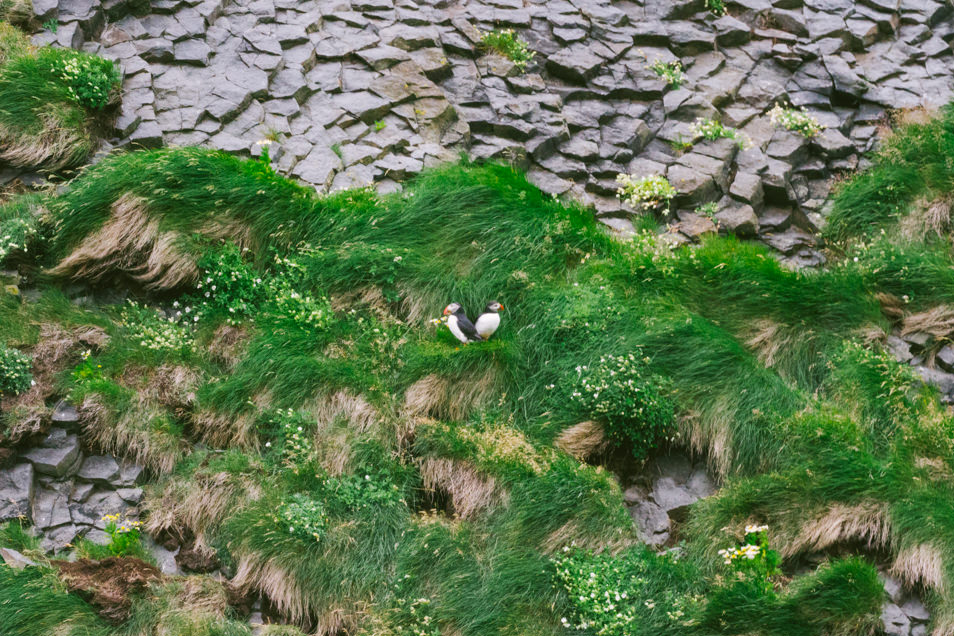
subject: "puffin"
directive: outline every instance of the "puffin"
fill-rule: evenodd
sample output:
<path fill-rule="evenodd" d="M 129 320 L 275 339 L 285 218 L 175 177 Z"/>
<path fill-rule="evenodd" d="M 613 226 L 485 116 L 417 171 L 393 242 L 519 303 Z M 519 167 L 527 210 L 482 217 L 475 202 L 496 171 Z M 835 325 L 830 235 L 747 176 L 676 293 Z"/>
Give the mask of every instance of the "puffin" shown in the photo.
<path fill-rule="evenodd" d="M 500 324 L 501 318 L 498 312 L 504 310 L 504 306 L 496 300 L 486 305 L 483 313 L 479 315 L 475 323 L 475 329 L 481 339 L 486 340 L 492 336 L 498 328 Z"/>
<path fill-rule="evenodd" d="M 452 334 L 461 342 L 465 344 L 481 340 L 473 324 L 467 316 L 459 303 L 454 302 L 446 306 L 442 314 L 447 317 L 447 325 Z"/>

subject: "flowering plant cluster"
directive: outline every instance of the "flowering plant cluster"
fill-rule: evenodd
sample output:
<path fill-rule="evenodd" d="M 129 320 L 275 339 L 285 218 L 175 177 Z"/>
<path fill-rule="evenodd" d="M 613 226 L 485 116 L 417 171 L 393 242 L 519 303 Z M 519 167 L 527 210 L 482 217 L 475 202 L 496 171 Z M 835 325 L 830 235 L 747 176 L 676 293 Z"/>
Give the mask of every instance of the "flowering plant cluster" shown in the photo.
<path fill-rule="evenodd" d="M 367 472 L 361 471 L 355 474 L 345 475 L 338 477 L 327 477 L 324 481 L 324 487 L 329 500 L 346 509 L 352 511 L 371 508 L 378 509 L 384 506 L 404 503 L 398 486 L 388 474 L 371 470 Z"/>
<path fill-rule="evenodd" d="M 725 5 L 724 0 L 705 0 L 705 5 L 708 10 L 713 14 L 718 16 L 722 16 L 727 13 L 727 9 Z"/>
<path fill-rule="evenodd" d="M 654 175 L 638 178 L 634 175 L 621 174 L 617 175 L 616 181 L 619 185 L 616 196 L 635 208 L 649 211 L 664 205 L 668 214 L 668 204 L 677 194 L 676 190 L 664 176 Z"/>
<path fill-rule="evenodd" d="M 743 149 L 751 146 L 751 140 L 743 133 L 734 128 L 726 126 L 720 122 L 712 119 L 704 118 L 697 118 L 691 126 L 690 130 L 694 139 L 700 137 L 707 140 L 712 141 L 724 138 L 733 139 Z"/>
<path fill-rule="evenodd" d="M 31 371 L 32 365 L 31 357 L 13 348 L 9 348 L 0 343 L 0 394 L 11 394 L 15 395 L 26 391 L 33 385 L 33 379 Z"/>
<path fill-rule="evenodd" d="M 101 109 L 108 104 L 111 92 L 120 82 L 121 76 L 119 71 L 112 61 L 96 56 L 77 52 L 61 58 L 54 62 L 54 69 L 56 73 L 65 84 L 69 95 L 72 100 L 81 105 L 93 109 Z"/>
<path fill-rule="evenodd" d="M 812 138 L 826 128 L 803 107 L 801 108 L 785 108 L 777 103 L 773 109 L 769 112 L 770 119 L 773 124 L 777 126 L 781 126 L 790 131 L 798 133 L 807 138 Z"/>
<path fill-rule="evenodd" d="M 693 605 L 698 604 L 700 599 L 680 596 L 673 592 L 651 589 L 652 579 L 646 555 L 637 549 L 614 557 L 606 552 L 598 554 L 576 548 L 564 547 L 562 555 L 552 560 L 555 569 L 556 587 L 563 589 L 570 600 L 571 614 L 560 619 L 564 627 L 603 636 L 628 636 L 635 633 L 647 633 L 639 628 L 651 617 L 657 622 L 680 625 L 692 625 Z M 672 567 L 677 562 L 669 557 L 660 557 Z"/>
<path fill-rule="evenodd" d="M 281 459 L 281 463 L 291 469 L 297 474 L 302 466 L 308 463 L 314 455 L 314 445 L 311 438 L 311 429 L 314 423 L 312 419 L 306 414 L 292 409 L 277 409 L 267 415 L 265 423 L 270 441 L 266 442 L 265 447 L 278 455 Z"/>
<path fill-rule="evenodd" d="M 277 516 L 273 517 L 275 522 L 286 525 L 289 535 L 318 542 L 328 526 L 328 521 L 324 506 L 320 501 L 308 497 L 302 494 L 295 494 L 290 499 L 280 505 Z"/>
<path fill-rule="evenodd" d="M 495 50 L 512 61 L 519 70 L 523 71 L 536 53 L 530 50 L 527 43 L 514 34 L 513 29 L 503 29 L 482 33 L 481 41 L 485 47 Z"/>
<path fill-rule="evenodd" d="M 243 319 L 254 316 L 265 299 L 266 290 L 262 280 L 242 257 L 242 253 L 236 245 L 230 244 L 219 250 L 205 254 L 199 261 L 202 276 L 196 286 L 196 292 L 193 298 L 189 299 L 184 310 L 185 316 L 196 322 L 213 314 L 226 315 L 229 324 L 236 325 Z"/>
<path fill-rule="evenodd" d="M 323 329 L 330 325 L 333 318 L 333 314 L 329 301 L 324 297 L 317 297 L 301 293 L 295 290 L 289 282 L 281 280 L 274 280 L 269 283 L 268 289 L 270 296 L 266 309 L 270 316 L 280 322 L 287 322 L 302 328 L 316 330 Z"/>
<path fill-rule="evenodd" d="M 0 222 L 0 263 L 4 262 L 10 255 L 28 252 L 30 244 L 39 237 L 39 233 L 35 218 L 13 218 Z"/>
<path fill-rule="evenodd" d="M 187 300 L 185 308 L 177 314 L 191 316 L 194 323 L 212 316 L 225 316 L 228 324 L 237 325 L 242 321 L 264 315 L 278 323 L 291 325 L 306 329 L 323 329 L 331 323 L 333 314 L 329 301 L 324 296 L 313 296 L 299 291 L 304 285 L 304 266 L 294 258 L 276 256 L 271 270 L 266 274 L 258 275 L 244 259 L 242 251 L 235 245 L 228 245 L 222 249 L 204 256 L 200 261 L 202 276 L 196 287 L 196 293 Z"/>
<path fill-rule="evenodd" d="M 685 76 L 681 61 L 677 60 L 666 62 L 658 58 L 651 63 L 646 67 L 651 70 L 668 84 L 671 88 L 678 88 L 685 82 Z"/>
<path fill-rule="evenodd" d="M 751 579 L 761 587 L 763 592 L 767 593 L 772 591 L 771 577 L 778 574 L 781 561 L 779 553 L 769 548 L 767 532 L 768 525 L 746 525 L 743 543 L 728 548 L 719 550 L 718 554 L 723 559 L 723 563 L 731 568 L 738 576 Z"/>
<path fill-rule="evenodd" d="M 123 515 L 117 514 L 104 515 L 101 519 L 105 524 L 105 532 L 110 536 L 109 551 L 116 556 L 121 556 L 138 553 L 139 544 L 141 533 L 140 529 L 142 522 L 133 520 Z"/>
<path fill-rule="evenodd" d="M 618 443 L 631 445 L 633 454 L 638 459 L 642 458 L 661 441 L 673 433 L 674 405 L 666 393 L 667 382 L 661 377 L 650 372 L 648 364 L 649 359 L 641 356 L 641 351 L 620 356 L 608 355 L 601 357 L 596 364 L 577 367 L 575 375 L 568 384 L 571 388 L 569 400 L 583 416 L 601 421 L 608 437 Z"/>
<path fill-rule="evenodd" d="M 190 350 L 193 345 L 192 335 L 188 329 L 175 318 L 166 318 L 159 312 L 150 308 L 142 306 L 133 301 L 128 301 L 121 314 L 120 318 L 122 326 L 126 328 L 133 340 L 137 341 L 140 346 L 153 351 L 170 352 L 182 352 Z"/>

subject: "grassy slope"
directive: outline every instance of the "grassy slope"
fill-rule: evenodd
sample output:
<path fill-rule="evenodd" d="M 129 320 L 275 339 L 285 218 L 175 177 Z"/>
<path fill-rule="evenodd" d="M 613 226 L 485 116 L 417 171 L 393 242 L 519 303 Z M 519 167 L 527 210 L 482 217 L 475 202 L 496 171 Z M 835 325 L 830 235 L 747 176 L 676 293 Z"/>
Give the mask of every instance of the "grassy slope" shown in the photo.
<path fill-rule="evenodd" d="M 954 599 L 942 589 L 954 572 L 954 520 L 950 516 L 953 423 L 931 390 L 922 388 L 869 337 L 888 327 L 874 294 L 907 293 L 920 308 L 951 298 L 950 256 L 936 247 L 917 249 L 890 237 L 823 272 L 793 273 L 780 268 L 763 248 L 723 238 L 671 253 L 646 234 L 629 247 L 606 238 L 583 209 L 546 198 L 506 167 L 457 165 L 431 170 L 400 195 L 381 199 L 364 190 L 317 198 L 262 167 L 210 151 L 187 149 L 116 156 L 83 173 L 67 194 L 51 202 L 51 265 L 109 222 L 112 204 L 130 192 L 186 255 L 217 248 L 215 223 L 237 219 L 235 238 L 247 241 L 264 275 L 272 267 L 269 253 L 289 254 L 304 242 L 302 290 L 333 295 L 340 308 L 332 324 L 319 332 L 277 324 L 265 317 L 245 322 L 240 352 L 229 362 L 216 348 L 217 321 L 199 325 L 194 350 L 145 351 L 122 325 L 96 357 L 104 377 L 74 388 L 76 397 L 104 405 L 97 440 L 120 431 L 134 442 L 115 446 L 176 462 L 155 462 L 160 479 L 149 500 L 155 525 L 188 526 L 288 613 L 385 633 L 407 623 L 400 601 L 425 596 L 439 625 L 464 634 L 553 634 L 574 602 L 552 585 L 548 556 L 567 542 L 619 548 L 635 542 L 618 489 L 604 472 L 579 463 L 552 446 L 555 436 L 578 420 L 561 391 L 575 366 L 642 346 L 656 371 L 673 379 L 683 443 L 704 452 L 728 482 L 721 494 L 695 506 L 687 531 L 688 575 L 646 553 L 632 557 L 677 600 L 702 593 L 691 620 L 670 618 L 663 607 L 647 609 L 635 633 L 767 633 L 863 633 L 879 611 L 880 597 L 870 564 L 848 560 L 797 578 L 777 600 L 755 602 L 717 584 L 715 550 L 727 543 L 724 528 L 765 521 L 791 569 L 806 552 L 869 544 L 892 557 L 901 576 L 933 589 L 938 633 L 952 632 Z M 328 469 L 395 484 L 396 496 L 371 508 L 343 504 L 329 493 L 329 529 L 318 544 L 285 533 L 270 513 L 294 492 L 322 493 Z M 497 340 L 458 349 L 423 325 L 451 298 L 475 309 L 494 297 L 509 307 Z M 269 407 L 300 409 L 311 423 L 317 462 L 285 469 L 263 445 Z M 462 498 L 482 488 L 491 504 L 462 520 L 420 511 L 441 504 L 420 489 L 428 474 L 427 458 L 445 458 L 471 485 Z M 11 344 L 28 344 L 26 310 L 7 306 L 0 336 Z M 160 367 L 190 370 L 189 387 L 133 394 L 135 387 L 156 384 Z M 178 438 L 222 440 L 236 449 L 226 454 L 190 453 Z M 832 226 L 862 228 L 869 224 L 841 211 Z M 355 396 L 363 397 L 371 418 L 356 416 Z M 422 406 L 407 396 L 419 394 L 428 386 Z M 271 577 L 256 576 L 268 564 Z"/>

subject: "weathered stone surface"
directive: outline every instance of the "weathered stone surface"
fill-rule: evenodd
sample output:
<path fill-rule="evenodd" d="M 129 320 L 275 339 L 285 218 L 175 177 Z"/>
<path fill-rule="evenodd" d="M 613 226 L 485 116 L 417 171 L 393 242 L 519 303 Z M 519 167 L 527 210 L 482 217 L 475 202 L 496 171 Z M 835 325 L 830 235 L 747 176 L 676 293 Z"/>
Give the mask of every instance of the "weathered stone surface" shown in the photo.
<path fill-rule="evenodd" d="M 76 475 L 78 479 L 99 484 L 108 484 L 112 483 L 118 479 L 120 474 L 119 464 L 112 456 L 89 456 L 84 461 Z"/>
<path fill-rule="evenodd" d="M 884 633 L 889 636 L 908 636 L 910 631 L 910 620 L 901 610 L 897 605 L 890 603 L 885 605 L 882 611 L 881 617 Z"/>
<path fill-rule="evenodd" d="M 80 455 L 80 449 L 78 437 L 74 434 L 68 434 L 64 429 L 54 428 L 48 435 L 40 447 L 34 448 L 24 453 L 23 457 L 32 463 L 37 472 L 58 477 L 64 476 L 73 467 Z"/>
<path fill-rule="evenodd" d="M 12 468 L 0 469 L 0 522 L 21 517 L 29 518 L 31 514 L 34 491 L 34 468 L 30 463 L 16 465 Z"/>
<path fill-rule="evenodd" d="M 638 503 L 629 509 L 641 537 L 644 542 L 650 545 L 659 545 L 666 542 L 669 538 L 670 520 L 664 509 L 653 502 L 644 501 Z"/>
<path fill-rule="evenodd" d="M 37 563 L 26 557 L 21 553 L 11 548 L 0 547 L 0 555 L 5 565 L 14 569 L 22 569 L 25 567 L 30 567 L 37 566 Z"/>
<path fill-rule="evenodd" d="M 718 224 L 718 229 L 743 238 L 751 238 L 757 235 L 759 231 L 759 220 L 752 206 L 747 204 L 728 204 L 715 214 L 715 218 Z"/>

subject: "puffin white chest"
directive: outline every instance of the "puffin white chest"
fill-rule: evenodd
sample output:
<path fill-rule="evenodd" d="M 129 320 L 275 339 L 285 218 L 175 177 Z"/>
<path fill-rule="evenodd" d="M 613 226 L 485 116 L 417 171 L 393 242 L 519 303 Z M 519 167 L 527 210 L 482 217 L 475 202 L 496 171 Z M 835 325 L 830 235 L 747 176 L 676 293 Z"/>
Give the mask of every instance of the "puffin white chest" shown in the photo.
<path fill-rule="evenodd" d="M 475 324 L 476 331 L 484 339 L 489 338 L 499 327 L 501 319 L 499 313 L 493 312 L 486 312 L 479 316 Z"/>
<path fill-rule="evenodd" d="M 452 314 L 447 317 L 446 325 L 451 332 L 460 342 L 465 343 L 469 342 L 469 338 L 463 333 L 459 326 L 457 317 Z"/>

